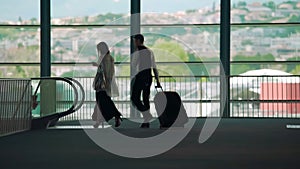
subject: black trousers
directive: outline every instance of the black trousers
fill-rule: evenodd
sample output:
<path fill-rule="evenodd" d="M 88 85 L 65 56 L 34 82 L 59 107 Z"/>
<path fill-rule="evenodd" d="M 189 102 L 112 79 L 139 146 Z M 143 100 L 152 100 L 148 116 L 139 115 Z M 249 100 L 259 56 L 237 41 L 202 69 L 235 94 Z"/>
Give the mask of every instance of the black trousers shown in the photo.
<path fill-rule="evenodd" d="M 141 72 L 143 73 L 139 73 L 132 81 L 133 85 L 132 84 L 131 100 L 133 105 L 145 116 L 149 115 L 150 113 L 148 112 L 150 108 L 149 95 L 150 97 L 150 88 L 152 83 L 152 79 L 151 72 Z M 141 98 L 141 94 L 142 96 L 142 101 Z"/>
<path fill-rule="evenodd" d="M 107 95 L 106 91 L 100 91 L 96 92 L 96 100 L 99 107 L 101 111 L 102 115 L 106 121 L 108 121 L 112 119 L 114 117 L 119 117 L 123 115 L 118 111 L 118 110 L 115 105 L 110 96 Z"/>

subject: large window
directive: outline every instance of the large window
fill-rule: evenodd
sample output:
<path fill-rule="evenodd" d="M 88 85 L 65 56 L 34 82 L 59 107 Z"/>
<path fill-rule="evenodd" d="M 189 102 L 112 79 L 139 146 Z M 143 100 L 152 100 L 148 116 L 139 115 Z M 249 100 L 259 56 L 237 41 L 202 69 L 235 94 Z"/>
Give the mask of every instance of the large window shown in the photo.
<path fill-rule="evenodd" d="M 21 78 L 26 77 L 38 77 L 39 75 L 40 48 L 39 11 L 39 0 L 11 0 L 1 4 L 0 9 L 0 73 L 0 77 L 17 77 Z"/>
<path fill-rule="evenodd" d="M 296 23 L 300 23 L 300 10 L 299 12 L 300 6 L 298 0 L 287 1 L 283 0 L 260 0 L 262 1 L 256 0 L 231 0 L 231 19 L 232 23 Z"/>
<path fill-rule="evenodd" d="M 111 49 L 116 62 L 122 62 L 129 61 L 130 48 L 129 41 L 129 0 L 109 0 L 105 1 L 93 0 L 82 1 L 78 0 L 51 0 L 51 7 L 52 11 L 51 16 L 52 32 L 51 49 L 52 75 L 57 76 L 64 76 L 89 77 L 94 76 L 95 71 L 91 65 L 91 62 L 96 62 L 97 60 L 96 44 L 102 41 L 106 42 Z M 129 69 L 126 71 L 120 71 L 124 74 L 126 72 L 129 76 Z M 123 69 L 124 66 L 120 65 L 117 69 Z"/>
<path fill-rule="evenodd" d="M 201 63 L 207 61 L 218 61 L 219 56 L 220 38 L 219 32 L 220 14 L 220 1 L 198 1 L 192 0 L 188 2 L 181 0 L 167 0 L 163 1 L 153 0 L 143 0 L 141 7 L 141 15 L 142 31 L 146 36 L 146 44 L 151 47 L 156 55 L 156 60 L 159 62 L 179 62 L 167 64 L 163 63 L 160 67 L 162 70 L 162 74 L 166 71 L 170 72 L 174 75 L 197 75 L 219 75 L 218 63 Z"/>
<path fill-rule="evenodd" d="M 297 107 L 300 101 L 294 98 L 288 96 L 293 94 L 292 89 L 285 86 L 299 85 L 299 60 L 300 52 L 299 48 L 300 42 L 300 0 L 289 1 L 279 0 L 264 0 L 260 1 L 256 0 L 232 0 L 231 7 L 231 74 L 232 76 L 230 85 L 231 91 L 231 116 L 238 117 L 299 117 Z M 268 100 L 279 100 L 273 103 L 267 101 Z M 282 97 L 279 91 L 287 95 Z M 289 100 L 289 103 L 283 102 Z M 239 75 L 244 77 L 236 76 Z"/>
<path fill-rule="evenodd" d="M 232 24 L 231 35 L 231 60 L 234 62 L 231 66 L 231 74 L 236 75 L 244 73 L 251 70 L 264 69 L 273 69 L 282 71 L 293 74 L 299 74 L 299 69 L 295 61 L 299 61 L 300 52 L 299 48 L 300 38 L 300 31 L 299 27 L 300 23 L 300 1 L 284 1 L 280 0 L 266 1 L 257 1 L 248 0 L 244 1 L 232 1 L 231 12 L 231 20 Z"/>
<path fill-rule="evenodd" d="M 145 35 L 146 43 L 154 52 L 160 73 L 163 77 L 162 79 L 164 86 L 167 90 L 174 90 L 180 93 L 189 116 L 220 116 L 219 101 L 219 78 L 207 78 L 206 76 L 214 75 L 218 76 L 220 71 L 219 67 L 220 29 L 220 1 L 201 1 L 193 0 L 189 1 L 181 0 L 166 0 L 162 1 L 154 0 L 143 0 L 141 6 L 141 32 Z"/>

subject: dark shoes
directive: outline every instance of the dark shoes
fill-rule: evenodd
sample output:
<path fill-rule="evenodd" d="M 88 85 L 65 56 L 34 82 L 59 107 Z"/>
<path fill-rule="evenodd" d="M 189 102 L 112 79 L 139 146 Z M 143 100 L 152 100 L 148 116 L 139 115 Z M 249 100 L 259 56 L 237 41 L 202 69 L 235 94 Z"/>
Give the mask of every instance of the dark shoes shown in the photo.
<path fill-rule="evenodd" d="M 115 117 L 115 127 L 119 127 L 121 124 L 122 118 L 120 117 Z"/>
<path fill-rule="evenodd" d="M 141 125 L 140 128 L 150 128 L 150 122 L 153 118 L 153 116 L 149 113 L 144 116 L 144 121 Z"/>
<path fill-rule="evenodd" d="M 150 123 L 141 123 L 143 124 L 139 127 L 142 128 L 150 128 Z"/>
<path fill-rule="evenodd" d="M 119 127 L 121 125 L 121 121 L 123 121 L 121 117 L 115 117 L 115 127 Z M 94 128 L 98 128 L 100 125 L 101 124 L 102 124 L 102 128 L 104 128 L 104 122 L 97 121 L 93 126 Z"/>

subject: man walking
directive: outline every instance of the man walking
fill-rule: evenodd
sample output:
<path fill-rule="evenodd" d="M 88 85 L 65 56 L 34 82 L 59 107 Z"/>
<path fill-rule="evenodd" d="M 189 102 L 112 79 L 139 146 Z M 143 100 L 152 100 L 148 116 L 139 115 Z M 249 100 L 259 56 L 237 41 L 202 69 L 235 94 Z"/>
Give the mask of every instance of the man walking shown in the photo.
<path fill-rule="evenodd" d="M 133 36 L 136 50 L 133 55 L 132 59 L 133 71 L 132 87 L 131 98 L 132 104 L 142 113 L 144 121 L 141 126 L 141 128 L 148 128 L 150 127 L 150 123 L 149 123 L 152 118 L 152 116 L 150 113 L 150 104 L 149 99 L 150 93 L 150 89 L 152 82 L 152 75 L 151 71 L 153 70 L 154 75 L 158 86 L 160 87 L 159 75 L 157 70 L 156 67 L 155 59 L 152 51 L 144 45 L 144 37 L 142 34 L 138 34 Z M 141 98 L 141 94 L 142 96 L 142 101 Z"/>

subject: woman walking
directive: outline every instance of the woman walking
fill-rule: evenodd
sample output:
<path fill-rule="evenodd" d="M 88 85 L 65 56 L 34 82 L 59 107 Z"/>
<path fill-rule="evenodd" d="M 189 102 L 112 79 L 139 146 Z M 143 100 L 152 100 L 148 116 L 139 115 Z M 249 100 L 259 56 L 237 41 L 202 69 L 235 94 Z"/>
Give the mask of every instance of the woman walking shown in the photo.
<path fill-rule="evenodd" d="M 122 114 L 119 112 L 111 98 L 112 97 L 118 96 L 118 91 L 116 83 L 114 76 L 115 71 L 114 66 L 114 60 L 110 53 L 108 46 L 105 42 L 100 42 L 97 46 L 97 50 L 99 58 L 99 59 L 98 63 L 94 63 L 95 66 L 98 66 L 97 73 L 94 79 L 93 86 L 96 92 L 96 99 L 97 105 L 100 111 L 98 111 L 96 119 L 96 124 L 94 124 L 95 129 L 96 127 L 97 129 L 101 122 L 111 120 L 114 116 L 115 120 L 115 127 L 119 127 L 121 124 L 121 118 Z"/>

